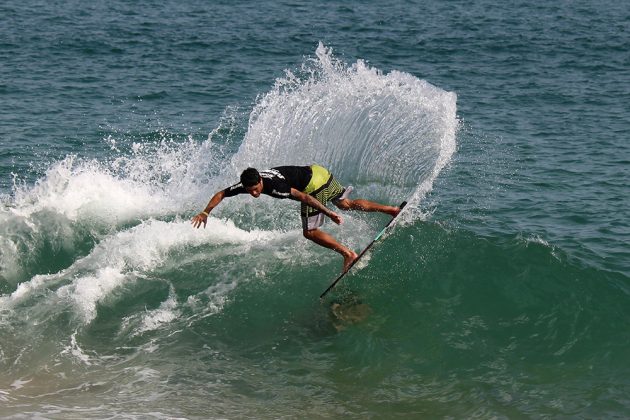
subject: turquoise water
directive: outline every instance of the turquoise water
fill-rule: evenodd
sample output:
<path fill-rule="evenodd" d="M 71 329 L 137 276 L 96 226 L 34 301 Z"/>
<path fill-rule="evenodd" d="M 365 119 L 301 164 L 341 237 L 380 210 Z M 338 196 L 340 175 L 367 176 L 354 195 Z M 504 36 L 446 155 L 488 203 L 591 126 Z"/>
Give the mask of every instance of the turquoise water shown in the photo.
<path fill-rule="evenodd" d="M 425 3 L 293 2 L 228 3 L 180 2 L 38 2 L 28 0 L 0 4 L 0 415 L 7 418 L 472 418 L 624 418 L 630 413 L 630 332 L 630 148 L 626 134 L 630 131 L 630 7 L 623 2 L 560 2 L 549 4 L 450 1 Z M 223 201 L 204 230 L 193 230 L 189 221 L 217 190 L 231 184 L 244 167 L 315 163 L 325 165 L 358 196 L 389 203 L 411 202 L 397 224 L 322 303 L 317 298 L 342 268 L 340 257 L 303 239 L 295 202 L 244 196 Z M 384 215 L 346 213 L 341 227 L 328 222 L 326 229 L 359 252 L 389 220 Z"/>

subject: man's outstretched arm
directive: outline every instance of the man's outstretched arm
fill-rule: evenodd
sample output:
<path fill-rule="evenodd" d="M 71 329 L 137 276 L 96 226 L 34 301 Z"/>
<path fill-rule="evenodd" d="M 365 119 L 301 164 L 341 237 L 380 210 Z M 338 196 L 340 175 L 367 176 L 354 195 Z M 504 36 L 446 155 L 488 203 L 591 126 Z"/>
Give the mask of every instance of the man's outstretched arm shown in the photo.
<path fill-rule="evenodd" d="M 342 218 L 337 214 L 329 209 L 312 196 L 304 193 L 292 187 L 290 191 L 293 197 L 309 206 L 319 210 L 327 216 L 337 224 L 342 224 Z"/>
<path fill-rule="evenodd" d="M 207 223 L 207 219 L 210 213 L 223 199 L 225 195 L 223 190 L 216 193 L 211 199 L 207 205 L 204 210 L 197 215 L 192 218 L 193 227 L 199 228 L 202 223 L 205 229 Z"/>

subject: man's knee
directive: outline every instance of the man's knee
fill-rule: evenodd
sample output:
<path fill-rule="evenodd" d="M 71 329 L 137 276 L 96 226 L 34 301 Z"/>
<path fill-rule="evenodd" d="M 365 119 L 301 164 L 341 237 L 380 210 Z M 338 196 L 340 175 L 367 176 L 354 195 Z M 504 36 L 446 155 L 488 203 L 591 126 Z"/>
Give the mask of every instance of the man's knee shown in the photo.
<path fill-rule="evenodd" d="M 352 204 L 350 200 L 346 199 L 342 199 L 335 202 L 335 204 L 339 209 L 344 210 L 348 210 L 352 208 Z"/>
<path fill-rule="evenodd" d="M 303 232 L 303 236 L 307 239 L 312 240 L 315 234 L 315 229 L 310 230 L 304 229 Z"/>

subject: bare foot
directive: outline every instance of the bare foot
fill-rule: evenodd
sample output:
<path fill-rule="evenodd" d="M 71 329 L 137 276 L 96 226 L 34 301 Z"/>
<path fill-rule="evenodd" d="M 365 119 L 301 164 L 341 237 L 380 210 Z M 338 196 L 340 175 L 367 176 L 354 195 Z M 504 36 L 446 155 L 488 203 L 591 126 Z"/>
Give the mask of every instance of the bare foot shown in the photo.
<path fill-rule="evenodd" d="M 398 207 L 390 206 L 386 206 L 383 212 L 393 217 L 395 217 L 400 213 L 401 209 Z"/>
<path fill-rule="evenodd" d="M 358 258 L 358 254 L 353 251 L 349 251 L 352 253 L 345 255 L 344 256 L 344 260 L 343 271 L 341 272 L 345 273 L 350 267 L 353 262 Z"/>

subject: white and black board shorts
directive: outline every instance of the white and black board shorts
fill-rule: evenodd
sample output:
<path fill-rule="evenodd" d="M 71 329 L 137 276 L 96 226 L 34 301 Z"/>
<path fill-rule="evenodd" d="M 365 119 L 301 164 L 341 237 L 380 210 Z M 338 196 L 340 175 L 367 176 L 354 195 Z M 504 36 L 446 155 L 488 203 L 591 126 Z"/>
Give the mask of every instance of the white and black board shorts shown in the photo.
<path fill-rule="evenodd" d="M 312 165 L 313 176 L 312 180 L 307 187 L 304 192 L 312 196 L 325 206 L 329 202 L 336 204 L 348 196 L 352 188 L 345 188 L 324 168 L 318 165 Z M 301 204 L 301 213 L 302 225 L 304 230 L 311 230 L 316 229 L 322 226 L 327 216 L 322 212 L 303 203 Z"/>

